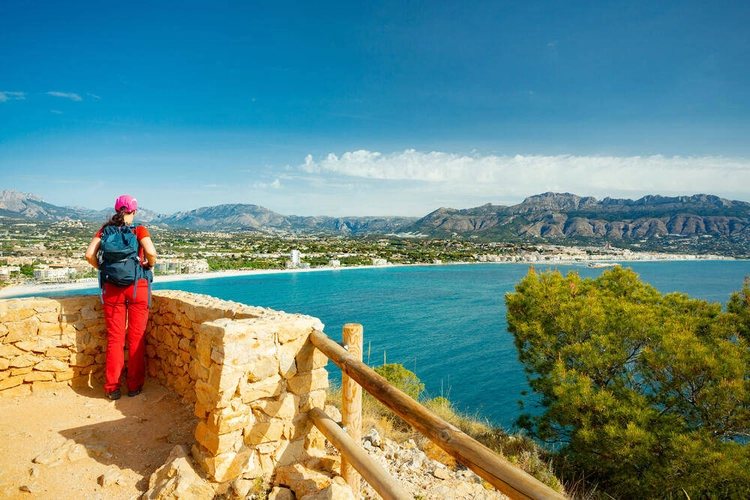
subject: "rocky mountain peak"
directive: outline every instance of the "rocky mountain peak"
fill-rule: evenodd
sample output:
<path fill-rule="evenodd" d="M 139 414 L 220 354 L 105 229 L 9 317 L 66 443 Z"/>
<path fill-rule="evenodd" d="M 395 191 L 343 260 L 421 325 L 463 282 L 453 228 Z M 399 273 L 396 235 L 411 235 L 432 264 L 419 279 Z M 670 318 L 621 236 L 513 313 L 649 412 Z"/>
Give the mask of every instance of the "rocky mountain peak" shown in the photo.
<path fill-rule="evenodd" d="M 582 197 L 569 193 L 561 193 L 547 192 L 542 194 L 531 196 L 527 198 L 520 204 L 514 207 L 516 213 L 547 211 L 558 212 L 572 210 L 578 210 L 582 208 L 595 205 L 598 203 L 595 197 Z"/>
<path fill-rule="evenodd" d="M 29 201 L 41 203 L 45 201 L 39 196 L 29 193 L 25 193 L 10 189 L 0 191 L 0 208 L 12 211 L 22 212 L 28 205 Z"/>

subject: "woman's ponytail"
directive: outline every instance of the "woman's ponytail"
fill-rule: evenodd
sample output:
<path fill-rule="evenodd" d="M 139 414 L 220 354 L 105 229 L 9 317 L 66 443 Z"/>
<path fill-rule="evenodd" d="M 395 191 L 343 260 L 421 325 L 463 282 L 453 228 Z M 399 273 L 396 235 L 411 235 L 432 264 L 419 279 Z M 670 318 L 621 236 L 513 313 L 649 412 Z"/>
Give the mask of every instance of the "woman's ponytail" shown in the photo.
<path fill-rule="evenodd" d="M 124 217 L 127 212 L 127 208 L 123 207 L 111 217 L 110 216 L 109 220 L 102 225 L 102 229 L 108 226 L 121 226 L 125 225 Z"/>

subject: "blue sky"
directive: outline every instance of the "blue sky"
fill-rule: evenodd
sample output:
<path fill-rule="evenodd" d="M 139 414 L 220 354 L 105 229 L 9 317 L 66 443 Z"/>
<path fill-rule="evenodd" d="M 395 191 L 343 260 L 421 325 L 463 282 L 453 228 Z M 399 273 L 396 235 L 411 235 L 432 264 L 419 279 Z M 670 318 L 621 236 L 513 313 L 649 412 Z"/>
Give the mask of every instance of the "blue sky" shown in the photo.
<path fill-rule="evenodd" d="M 512 204 L 545 191 L 570 192 L 584 196 L 637 198 L 647 194 L 674 195 L 708 193 L 750 202 L 750 2 L 679 2 L 441 1 L 421 2 L 77 2 L 4 0 L 0 5 L 0 188 L 35 193 L 54 204 L 106 208 L 123 192 L 133 193 L 144 207 L 164 214 L 224 203 L 252 203 L 289 215 L 424 215 L 441 206 L 465 208 L 487 203 Z"/>

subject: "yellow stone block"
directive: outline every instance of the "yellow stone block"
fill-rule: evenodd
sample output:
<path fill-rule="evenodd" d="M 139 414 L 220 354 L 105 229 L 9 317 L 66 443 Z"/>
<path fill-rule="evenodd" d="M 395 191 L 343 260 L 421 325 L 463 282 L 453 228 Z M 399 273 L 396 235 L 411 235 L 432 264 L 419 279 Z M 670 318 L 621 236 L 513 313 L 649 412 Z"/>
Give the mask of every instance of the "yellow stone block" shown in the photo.
<path fill-rule="evenodd" d="M 8 304 L 11 306 L 6 310 L 0 309 L 0 322 L 7 323 L 13 323 L 22 321 L 36 316 L 36 312 L 30 307 L 25 307 L 21 303 L 13 301 L 16 304 Z"/>
<path fill-rule="evenodd" d="M 0 344 L 0 358 L 10 358 L 24 354 L 24 351 L 18 348 L 13 345 L 7 344 Z"/>
<path fill-rule="evenodd" d="M 278 328 L 277 333 L 279 342 L 283 344 L 303 336 L 308 336 L 313 329 L 324 330 L 324 325 L 319 319 L 303 315 L 287 315 L 283 322 Z"/>
<path fill-rule="evenodd" d="M 180 339 L 178 344 L 178 348 L 184 351 L 190 352 L 192 348 L 192 344 L 189 339 L 183 337 L 183 338 Z"/>
<path fill-rule="evenodd" d="M 191 329 L 193 325 L 193 321 L 187 316 L 185 315 L 180 315 L 179 319 L 177 322 L 178 325 L 182 327 L 187 329 Z"/>
<path fill-rule="evenodd" d="M 200 362 L 203 366 L 208 367 L 211 365 L 211 350 L 212 352 L 211 337 L 208 335 L 199 335 L 197 339 L 195 344 L 196 350 L 196 357 Z"/>
<path fill-rule="evenodd" d="M 97 304 L 96 306 L 90 305 L 82 307 L 80 311 L 82 319 L 86 321 L 95 319 L 99 319 L 101 316 L 101 305 Z"/>
<path fill-rule="evenodd" d="M 263 443 L 279 441 L 283 434 L 285 426 L 285 422 L 277 419 L 273 419 L 267 422 L 257 422 L 250 426 L 244 429 L 244 443 L 249 446 L 256 445 Z"/>
<path fill-rule="evenodd" d="M 38 334 L 39 328 L 39 322 L 34 316 L 21 321 L 11 322 L 5 323 L 9 331 L 4 340 L 6 344 L 14 343 L 20 341 L 33 339 Z"/>
<path fill-rule="evenodd" d="M 298 395 L 309 392 L 321 389 L 324 389 L 328 387 L 328 375 L 326 369 L 317 369 L 309 372 L 298 374 L 287 381 L 288 390 Z"/>
<path fill-rule="evenodd" d="M 47 299 L 46 303 L 40 304 L 34 306 L 34 310 L 39 314 L 43 314 L 52 312 L 53 313 L 58 314 L 60 309 L 60 304 L 58 301 L 51 299 Z"/>
<path fill-rule="evenodd" d="M 58 323 L 39 323 L 38 328 L 38 335 L 46 337 L 52 337 L 61 335 L 62 331 L 62 326 Z"/>
<path fill-rule="evenodd" d="M 320 408 L 324 408 L 327 397 L 327 393 L 326 390 L 317 390 L 309 393 L 301 395 L 300 400 L 299 412 L 303 413 L 307 413 L 311 409 L 315 407 Z"/>
<path fill-rule="evenodd" d="M 89 375 L 82 375 L 71 378 L 69 384 L 70 382 L 71 387 L 75 388 L 94 387 L 91 376 Z"/>
<path fill-rule="evenodd" d="M 55 358 L 69 358 L 71 354 L 70 349 L 61 347 L 47 347 L 45 351 L 45 356 Z"/>
<path fill-rule="evenodd" d="M 54 336 L 50 337 L 37 337 L 36 341 L 37 345 L 33 352 L 46 353 L 48 349 L 57 348 L 68 348 L 75 345 L 75 336 L 68 338 L 64 336 Z"/>
<path fill-rule="evenodd" d="M 34 368 L 35 370 L 42 371 L 46 371 L 59 372 L 68 371 L 69 367 L 68 363 L 59 360 L 53 359 L 45 359 L 35 364 Z"/>
<path fill-rule="evenodd" d="M 99 370 L 97 369 L 103 368 L 103 364 L 100 364 L 96 365 L 92 365 L 84 367 L 76 367 L 76 369 L 80 370 L 79 373 L 84 374 L 94 373 L 95 372 Z M 67 373 L 65 372 L 56 372 L 59 373 Z"/>
<path fill-rule="evenodd" d="M 248 407 L 243 407 L 239 412 L 231 408 L 223 408 L 212 411 L 207 418 L 207 427 L 218 434 L 223 434 L 242 429 L 249 425 L 253 417 Z"/>
<path fill-rule="evenodd" d="M 208 368 L 204 367 L 198 360 L 195 359 L 190 362 L 189 368 L 189 374 L 193 380 L 201 380 L 208 381 L 209 372 Z"/>
<path fill-rule="evenodd" d="M 195 385 L 195 392 L 197 401 L 201 403 L 206 408 L 210 410 L 216 408 L 220 399 L 218 391 L 206 382 L 198 380 Z"/>
<path fill-rule="evenodd" d="M 59 312 L 55 311 L 50 311 L 37 314 L 37 318 L 43 323 L 51 323 L 59 326 L 61 319 Z"/>
<path fill-rule="evenodd" d="M 282 465 L 276 468 L 275 481 L 278 484 L 282 484 L 290 486 L 294 491 L 297 498 L 301 498 L 308 494 L 314 493 L 332 484 L 332 479 L 327 475 L 320 472 L 310 470 L 298 463 L 293 463 L 290 465 Z M 286 450 L 280 450 L 281 453 Z"/>
<path fill-rule="evenodd" d="M 208 414 L 208 412 L 206 408 L 202 403 L 198 402 L 194 405 L 194 415 L 199 418 L 203 419 L 207 418 Z"/>
<path fill-rule="evenodd" d="M 259 382 L 252 383 L 242 382 L 239 387 L 241 399 L 243 403 L 248 403 L 263 398 L 267 398 L 277 396 L 281 393 L 282 387 L 282 379 L 280 375 L 275 375 Z"/>
<path fill-rule="evenodd" d="M 0 397 L 20 397 L 29 395 L 31 391 L 31 384 L 23 384 L 4 389 L 0 389 Z"/>
<path fill-rule="evenodd" d="M 313 454 L 321 453 L 325 451 L 326 438 L 316 427 L 312 426 L 304 436 L 304 446 L 308 453 Z"/>
<path fill-rule="evenodd" d="M 254 450 L 245 448 L 236 453 L 228 453 L 206 458 L 206 463 L 209 473 L 215 481 L 221 483 L 233 480 L 241 475 L 252 477 L 259 477 L 263 475 L 263 471 L 260 467 L 260 463 L 257 454 Z"/>
<path fill-rule="evenodd" d="M 28 367 L 19 368 L 15 368 L 11 370 L 11 376 L 15 376 L 24 375 L 29 373 L 33 370 L 33 366 L 26 366 Z"/>
<path fill-rule="evenodd" d="M 297 413 L 300 397 L 290 393 L 286 393 L 279 399 L 258 400 L 250 404 L 254 410 L 259 410 L 268 416 L 287 420 L 291 420 Z"/>
<path fill-rule="evenodd" d="M 24 379 L 23 375 L 19 376 L 12 376 L 0 381 L 0 391 L 2 391 L 22 384 Z"/>
<path fill-rule="evenodd" d="M 291 464 L 305 462 L 311 457 L 304 445 L 304 438 L 291 441 L 283 441 L 280 446 L 273 455 L 278 465 L 283 466 Z"/>
<path fill-rule="evenodd" d="M 38 342 L 34 341 L 19 341 L 14 344 L 14 346 L 22 350 L 22 351 L 29 352 L 33 351 L 36 347 Z"/>
<path fill-rule="evenodd" d="M 240 430 L 224 434 L 217 434 L 209 429 L 205 422 L 200 422 L 197 427 L 195 433 L 196 440 L 210 453 L 215 456 L 216 455 L 239 449 L 242 442 L 242 431 Z"/>
<path fill-rule="evenodd" d="M 38 363 L 44 359 L 42 357 L 27 353 L 10 359 L 9 367 L 14 368 L 22 368 L 26 367 L 33 366 Z"/>
<path fill-rule="evenodd" d="M 209 372 L 208 383 L 217 390 L 218 393 L 223 396 L 227 393 L 230 397 L 235 393 L 239 383 L 243 375 L 241 371 L 231 367 L 214 364 L 210 367 Z"/>
<path fill-rule="evenodd" d="M 62 382 L 70 380 L 74 378 L 76 373 L 72 370 L 61 372 L 55 372 L 54 375 L 55 381 Z M 86 373 L 87 377 L 89 373 L 93 373 L 93 370 Z M 91 367 L 86 367 L 89 368 Z"/>
<path fill-rule="evenodd" d="M 185 339 L 191 340 L 195 338 L 195 332 L 197 332 L 200 327 L 200 324 L 192 322 L 190 327 L 184 328 L 181 331 L 181 332 Z"/>
<path fill-rule="evenodd" d="M 329 361 L 327 357 L 310 342 L 307 342 L 301 346 L 299 351 L 296 356 L 297 371 L 302 372 L 311 371 L 316 369 L 325 367 Z"/>
<path fill-rule="evenodd" d="M 176 376 L 173 382 L 173 386 L 176 393 L 182 396 L 188 392 L 190 388 L 190 382 L 188 377 L 182 376 Z"/>
<path fill-rule="evenodd" d="M 96 360 L 95 357 L 89 354 L 77 353 L 70 353 L 68 350 L 69 356 L 69 362 L 71 366 L 77 366 L 81 367 L 88 366 L 95 364 Z"/>
<path fill-rule="evenodd" d="M 74 324 L 63 324 L 61 329 L 61 333 L 64 337 L 68 337 L 73 341 L 70 343 L 74 343 L 75 337 L 78 331 L 75 326 Z"/>
<path fill-rule="evenodd" d="M 304 336 L 281 345 L 278 347 L 279 369 L 283 377 L 289 379 L 297 373 L 298 369 L 296 358 L 300 350 L 307 342 L 308 336 Z M 309 371 L 309 368 L 302 371 Z"/>

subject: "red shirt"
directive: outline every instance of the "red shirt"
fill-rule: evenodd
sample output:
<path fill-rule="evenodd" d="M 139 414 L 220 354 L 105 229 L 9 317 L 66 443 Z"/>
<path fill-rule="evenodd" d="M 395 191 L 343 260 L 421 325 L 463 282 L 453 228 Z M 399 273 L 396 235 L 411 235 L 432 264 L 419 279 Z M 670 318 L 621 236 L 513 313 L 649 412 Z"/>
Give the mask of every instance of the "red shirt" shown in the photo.
<path fill-rule="evenodd" d="M 133 227 L 136 236 L 139 242 L 144 238 L 151 236 L 148 230 L 145 226 L 138 225 Z M 144 262 L 143 248 L 141 245 L 139 248 L 139 259 Z M 100 228 L 97 232 L 95 236 L 97 238 L 101 238 L 101 235 L 103 228 Z"/>

